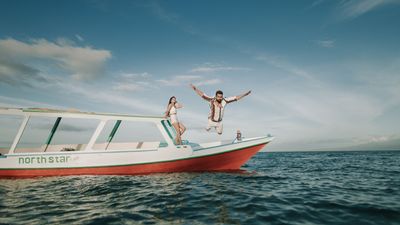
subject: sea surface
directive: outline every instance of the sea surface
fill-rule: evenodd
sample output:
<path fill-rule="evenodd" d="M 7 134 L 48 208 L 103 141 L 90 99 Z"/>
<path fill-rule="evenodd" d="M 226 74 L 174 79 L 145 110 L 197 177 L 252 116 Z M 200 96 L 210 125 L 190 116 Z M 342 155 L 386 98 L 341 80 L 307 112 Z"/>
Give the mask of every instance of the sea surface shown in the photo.
<path fill-rule="evenodd" d="M 262 152 L 253 157 L 240 171 L 232 173 L 178 173 L 132 176 L 85 176 L 53 177 L 29 179 L 0 179 L 0 224 L 247 224 L 400 224 L 400 151 L 382 152 L 374 152 L 296 152 L 274 153 Z"/>

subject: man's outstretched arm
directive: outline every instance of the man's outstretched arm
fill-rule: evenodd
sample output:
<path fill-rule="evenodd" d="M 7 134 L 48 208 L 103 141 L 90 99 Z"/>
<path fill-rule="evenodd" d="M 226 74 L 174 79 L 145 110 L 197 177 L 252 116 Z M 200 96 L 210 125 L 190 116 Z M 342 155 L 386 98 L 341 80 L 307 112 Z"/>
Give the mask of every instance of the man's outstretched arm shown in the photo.
<path fill-rule="evenodd" d="M 249 91 L 245 93 L 237 96 L 233 96 L 231 97 L 225 98 L 225 100 L 227 103 L 231 103 L 237 101 L 250 94 L 252 92 L 250 91 Z"/>
<path fill-rule="evenodd" d="M 202 91 L 197 88 L 197 87 L 192 84 L 190 84 L 191 87 L 199 96 L 208 101 L 210 101 L 212 98 L 208 96 Z"/>
<path fill-rule="evenodd" d="M 247 95 L 251 94 L 251 90 L 243 94 L 236 96 L 236 99 L 239 100 L 245 97 L 245 96 L 249 96 Z"/>

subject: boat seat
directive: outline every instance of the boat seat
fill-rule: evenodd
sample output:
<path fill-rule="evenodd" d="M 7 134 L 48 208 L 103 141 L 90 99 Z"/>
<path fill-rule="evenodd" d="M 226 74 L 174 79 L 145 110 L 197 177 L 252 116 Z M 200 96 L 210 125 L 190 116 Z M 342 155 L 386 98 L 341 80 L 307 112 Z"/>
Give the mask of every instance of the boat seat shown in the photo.
<path fill-rule="evenodd" d="M 42 147 L 38 147 L 36 148 L 16 148 L 14 152 L 17 153 L 26 153 L 39 152 L 43 152 L 43 148 Z"/>
<path fill-rule="evenodd" d="M 104 150 L 106 147 L 107 143 L 97 143 L 93 145 L 93 149 L 96 150 Z"/>
<path fill-rule="evenodd" d="M 159 147 L 160 143 L 161 142 L 142 142 L 143 144 L 141 145 L 141 149 L 154 149 Z"/>
<path fill-rule="evenodd" d="M 116 143 L 110 143 L 107 150 L 124 150 L 145 149 L 154 149 L 159 147 L 160 142 L 120 142 Z M 46 152 L 52 152 L 73 151 L 82 151 L 86 149 L 86 144 L 61 144 L 57 145 L 48 145 Z M 45 144 L 40 147 L 34 148 L 17 148 L 14 153 L 23 153 L 40 152 L 44 152 Z M 104 150 L 108 143 L 96 143 L 93 147 L 94 150 Z M 0 148 L 0 153 L 5 154 L 9 153 L 9 148 Z"/>
<path fill-rule="evenodd" d="M 107 149 L 108 150 L 125 150 L 144 149 L 151 149 L 158 148 L 160 144 L 160 142 L 119 142 L 113 143 L 114 142 L 110 143 Z M 104 150 L 107 144 L 108 143 L 98 143 L 94 145 L 93 149 L 98 150 Z"/>
<path fill-rule="evenodd" d="M 139 142 L 117 142 L 115 143 L 111 142 L 108 147 L 107 150 L 126 150 L 135 149 L 137 147 L 138 143 Z"/>
<path fill-rule="evenodd" d="M 8 154 L 9 150 L 9 148 L 0 148 L 0 154 L 5 155 L 3 154 Z"/>
<path fill-rule="evenodd" d="M 49 145 L 47 148 L 46 152 L 58 152 L 67 150 L 72 151 L 79 151 L 84 150 L 84 146 L 87 146 L 83 144 L 61 144 L 59 145 Z M 46 145 L 42 146 L 43 152 L 45 147 L 45 146 Z"/>

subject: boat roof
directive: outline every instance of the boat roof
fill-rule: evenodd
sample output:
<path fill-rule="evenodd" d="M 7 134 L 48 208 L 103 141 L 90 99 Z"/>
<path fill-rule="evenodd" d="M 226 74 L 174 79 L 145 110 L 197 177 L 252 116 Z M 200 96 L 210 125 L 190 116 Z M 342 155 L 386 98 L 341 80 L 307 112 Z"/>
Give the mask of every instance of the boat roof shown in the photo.
<path fill-rule="evenodd" d="M 76 109 L 62 109 L 40 108 L 14 108 L 0 107 L 0 114 L 11 115 L 22 115 L 29 116 L 27 115 L 37 116 L 60 117 L 81 118 L 104 119 L 110 119 L 133 120 L 159 121 L 164 119 L 164 116 L 150 115 L 136 115 L 128 114 L 106 113 L 88 112 L 80 111 Z"/>

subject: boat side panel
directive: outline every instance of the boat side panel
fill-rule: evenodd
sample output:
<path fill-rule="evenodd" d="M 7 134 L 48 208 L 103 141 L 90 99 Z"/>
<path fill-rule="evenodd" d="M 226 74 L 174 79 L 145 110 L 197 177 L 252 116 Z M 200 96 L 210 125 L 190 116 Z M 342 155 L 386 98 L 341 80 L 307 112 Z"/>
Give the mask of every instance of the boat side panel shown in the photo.
<path fill-rule="evenodd" d="M 125 166 L 136 164 L 140 164 L 159 163 L 169 161 L 185 160 L 189 158 L 197 158 L 234 151 L 262 144 L 268 142 L 268 139 L 260 139 L 256 140 L 212 147 L 194 151 L 189 146 L 178 148 L 164 148 L 135 151 L 93 151 L 51 152 L 47 153 L 40 152 L 36 153 L 18 153 L 5 156 L 7 157 L 0 160 L 0 170 L 9 169 L 50 169 L 98 167 Z"/>
<path fill-rule="evenodd" d="M 258 145 L 234 151 L 227 152 L 219 154 L 195 158 L 191 158 L 180 160 L 164 162 L 134 165 L 103 167 L 73 168 L 62 168 L 40 169 L 18 169 L 16 170 L 12 169 L 8 170 L 6 169 L 0 170 L 0 177 L 24 177 L 47 176 L 83 175 L 129 175 L 154 173 L 175 172 L 215 171 L 237 170 L 267 144 L 263 143 Z"/>

